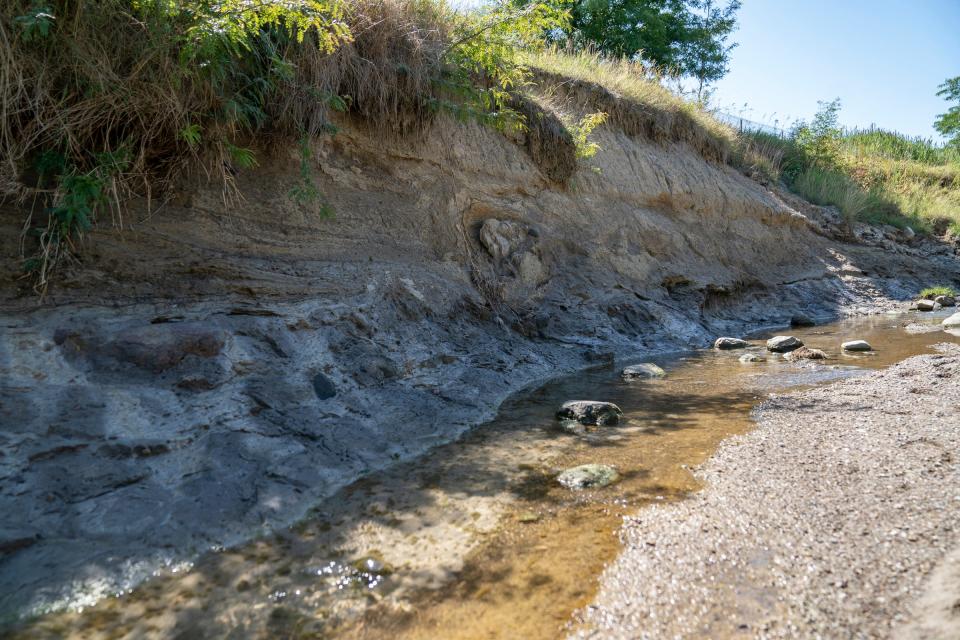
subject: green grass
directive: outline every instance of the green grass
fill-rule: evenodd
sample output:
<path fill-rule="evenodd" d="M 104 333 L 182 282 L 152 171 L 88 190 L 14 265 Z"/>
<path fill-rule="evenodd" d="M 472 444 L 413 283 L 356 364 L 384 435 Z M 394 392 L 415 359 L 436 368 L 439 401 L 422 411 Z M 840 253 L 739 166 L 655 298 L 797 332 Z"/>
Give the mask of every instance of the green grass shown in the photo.
<path fill-rule="evenodd" d="M 914 162 L 929 165 L 960 164 L 960 147 L 939 145 L 929 139 L 906 136 L 895 132 L 878 129 L 848 131 L 842 138 L 842 146 L 845 152 L 850 155 Z"/>
<path fill-rule="evenodd" d="M 745 133 L 741 135 L 741 165 L 752 168 L 773 179 L 782 179 L 792 190 L 816 204 L 837 206 L 848 220 L 890 225 L 900 228 L 908 226 L 919 232 L 948 231 L 960 237 L 960 151 L 955 147 L 935 145 L 929 140 L 904 136 L 888 131 L 853 131 L 839 136 L 833 144 L 837 157 L 827 166 L 815 165 L 803 152 L 794 139 L 783 139 L 763 133 Z"/>
<path fill-rule="evenodd" d="M 946 286 L 936 286 L 923 289 L 919 294 L 920 298 L 931 300 L 939 296 L 944 296 L 957 297 L 958 295 L 956 291 L 952 287 Z"/>

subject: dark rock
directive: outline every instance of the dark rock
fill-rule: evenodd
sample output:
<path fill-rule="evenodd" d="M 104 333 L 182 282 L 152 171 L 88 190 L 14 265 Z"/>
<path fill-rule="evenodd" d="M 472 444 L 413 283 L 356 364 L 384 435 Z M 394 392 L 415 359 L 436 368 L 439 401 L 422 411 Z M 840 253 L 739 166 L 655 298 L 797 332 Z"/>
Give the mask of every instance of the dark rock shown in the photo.
<path fill-rule="evenodd" d="M 714 344 L 714 348 L 720 350 L 725 350 L 745 348 L 749 346 L 748 342 L 739 338 L 727 337 L 719 337 Z"/>
<path fill-rule="evenodd" d="M 816 322 L 808 316 L 803 314 L 796 314 L 791 318 L 790 325 L 793 327 L 806 327 L 815 326 Z"/>
<path fill-rule="evenodd" d="M 557 419 L 564 420 L 564 419 L 573 420 L 586 425 L 595 425 L 618 424 L 619 418 L 623 415 L 621 409 L 613 403 L 597 401 L 568 401 L 561 406 L 556 415 Z"/>
<path fill-rule="evenodd" d="M 319 400 L 324 400 L 332 398 L 336 395 L 336 389 L 332 381 L 327 376 L 322 373 L 317 373 L 314 377 L 312 383 L 315 392 Z"/>

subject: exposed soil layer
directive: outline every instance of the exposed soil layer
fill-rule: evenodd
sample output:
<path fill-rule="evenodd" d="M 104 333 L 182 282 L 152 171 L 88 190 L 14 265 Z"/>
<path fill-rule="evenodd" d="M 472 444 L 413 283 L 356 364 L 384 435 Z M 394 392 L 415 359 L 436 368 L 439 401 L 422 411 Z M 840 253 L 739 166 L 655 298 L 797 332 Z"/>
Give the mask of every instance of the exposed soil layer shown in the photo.
<path fill-rule="evenodd" d="M 582 638 L 766 637 L 862 637 L 957 638 L 960 623 L 956 555 L 943 559 L 960 541 L 960 345 L 943 344 L 936 355 L 916 356 L 884 371 L 811 390 L 772 397 L 757 411 L 759 429 L 726 441 L 697 474 L 707 488 L 680 503 L 650 508 L 628 520 L 623 531 L 624 552 L 604 574 L 598 600 L 583 612 L 584 625 L 575 635 Z"/>

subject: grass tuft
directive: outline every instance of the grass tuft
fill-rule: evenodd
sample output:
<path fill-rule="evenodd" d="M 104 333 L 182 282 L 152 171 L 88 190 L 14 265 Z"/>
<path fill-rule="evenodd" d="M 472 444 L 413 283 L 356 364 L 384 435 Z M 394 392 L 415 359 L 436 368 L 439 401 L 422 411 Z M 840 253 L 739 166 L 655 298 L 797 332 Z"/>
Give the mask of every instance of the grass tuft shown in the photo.
<path fill-rule="evenodd" d="M 927 299 L 931 300 L 939 296 L 948 296 L 956 298 L 958 295 L 956 291 L 952 287 L 940 285 L 940 286 L 928 287 L 919 292 L 919 297 L 923 299 Z"/>

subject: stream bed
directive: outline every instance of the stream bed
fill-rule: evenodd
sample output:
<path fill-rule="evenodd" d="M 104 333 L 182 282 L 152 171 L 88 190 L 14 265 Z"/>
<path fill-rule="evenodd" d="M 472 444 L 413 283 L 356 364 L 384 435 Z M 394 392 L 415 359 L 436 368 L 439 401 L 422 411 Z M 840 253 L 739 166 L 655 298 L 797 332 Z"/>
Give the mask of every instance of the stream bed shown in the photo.
<path fill-rule="evenodd" d="M 945 312 L 860 317 L 815 327 L 787 329 L 752 336 L 749 349 L 689 352 L 622 361 L 559 379 L 506 401 L 495 420 L 474 430 L 461 439 L 356 482 L 315 507 L 308 518 L 292 528 L 235 548 L 212 550 L 192 563 L 171 564 L 139 587 L 83 609 L 77 608 L 41 616 L 12 631 L 15 638 L 439 638 L 559 638 L 576 627 L 580 610 L 591 602 L 604 566 L 617 556 L 621 519 L 654 502 L 681 499 L 700 487 L 692 469 L 711 455 L 723 439 L 752 429 L 751 411 L 767 394 L 822 384 L 930 351 L 931 344 L 960 339 L 938 328 Z M 585 433 L 564 433 L 554 415 L 561 403 L 570 399 L 610 400 L 625 412 L 618 425 L 589 428 Z M 602 489 L 573 491 L 555 481 L 560 470 L 588 463 L 610 464 L 619 471 L 620 481 Z M 764 348 L 766 338 L 775 333 L 793 335 L 830 356 L 827 360 L 790 362 Z M 652 361 L 667 370 L 664 378 L 623 381 L 619 374 L 624 365 Z M 876 350 L 860 354 L 840 352 L 841 341 L 865 338 Z M 754 352 L 766 361 L 742 364 L 739 357 Z"/>

